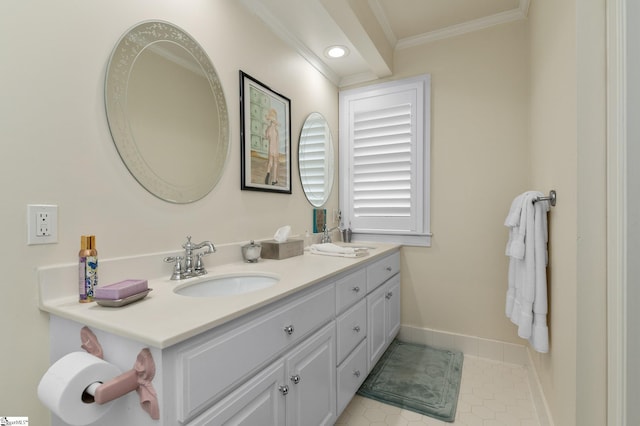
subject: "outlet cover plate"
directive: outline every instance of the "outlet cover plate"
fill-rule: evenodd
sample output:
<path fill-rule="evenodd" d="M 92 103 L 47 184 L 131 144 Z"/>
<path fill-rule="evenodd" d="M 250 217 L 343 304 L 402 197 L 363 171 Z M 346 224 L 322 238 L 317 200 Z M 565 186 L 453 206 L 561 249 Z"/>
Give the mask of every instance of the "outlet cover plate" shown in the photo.
<path fill-rule="evenodd" d="M 27 245 L 49 244 L 56 243 L 58 242 L 58 205 L 41 205 L 27 205 Z M 46 218 L 46 235 L 42 235 L 44 232 L 38 232 L 38 230 L 43 228 L 41 222 L 44 215 Z"/>

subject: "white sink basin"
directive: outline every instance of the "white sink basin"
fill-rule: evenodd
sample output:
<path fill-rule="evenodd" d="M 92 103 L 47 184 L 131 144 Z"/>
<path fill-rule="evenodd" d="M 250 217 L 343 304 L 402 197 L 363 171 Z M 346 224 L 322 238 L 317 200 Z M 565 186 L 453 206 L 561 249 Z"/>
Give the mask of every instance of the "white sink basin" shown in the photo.
<path fill-rule="evenodd" d="M 237 295 L 253 292 L 273 286 L 280 280 L 276 275 L 260 274 L 231 274 L 220 276 L 203 278 L 198 281 L 190 283 L 186 283 L 175 288 L 174 293 L 181 295 L 195 297 L 207 297 Z"/>

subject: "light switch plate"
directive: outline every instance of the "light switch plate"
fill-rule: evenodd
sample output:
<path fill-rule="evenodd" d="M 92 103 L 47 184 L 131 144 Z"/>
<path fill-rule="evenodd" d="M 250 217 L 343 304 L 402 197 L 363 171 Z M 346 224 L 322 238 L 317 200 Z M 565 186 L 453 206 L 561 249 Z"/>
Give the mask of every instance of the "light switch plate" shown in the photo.
<path fill-rule="evenodd" d="M 58 227 L 58 205 L 27 205 L 27 245 L 47 244 L 58 243 L 57 231 Z"/>

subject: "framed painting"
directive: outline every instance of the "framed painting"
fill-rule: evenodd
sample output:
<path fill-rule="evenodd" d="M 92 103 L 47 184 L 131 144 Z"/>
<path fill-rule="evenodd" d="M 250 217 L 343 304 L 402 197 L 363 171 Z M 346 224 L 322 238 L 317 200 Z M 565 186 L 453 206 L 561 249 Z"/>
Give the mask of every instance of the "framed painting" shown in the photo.
<path fill-rule="evenodd" d="M 274 91 L 254 78 L 240 70 L 241 152 L 241 190 L 248 190 L 276 192 L 291 194 L 291 106 L 288 98 Z"/>

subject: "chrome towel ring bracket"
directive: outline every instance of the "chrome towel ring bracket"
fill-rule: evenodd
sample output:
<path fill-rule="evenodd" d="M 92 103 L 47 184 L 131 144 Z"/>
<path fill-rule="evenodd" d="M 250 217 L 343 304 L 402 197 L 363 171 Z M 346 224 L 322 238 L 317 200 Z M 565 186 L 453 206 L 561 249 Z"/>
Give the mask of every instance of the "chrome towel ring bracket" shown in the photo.
<path fill-rule="evenodd" d="M 539 197 L 533 200 L 534 203 L 540 201 L 549 201 L 551 206 L 555 206 L 556 204 L 557 194 L 555 190 L 551 190 L 549 193 L 549 196 L 545 197 Z"/>

